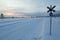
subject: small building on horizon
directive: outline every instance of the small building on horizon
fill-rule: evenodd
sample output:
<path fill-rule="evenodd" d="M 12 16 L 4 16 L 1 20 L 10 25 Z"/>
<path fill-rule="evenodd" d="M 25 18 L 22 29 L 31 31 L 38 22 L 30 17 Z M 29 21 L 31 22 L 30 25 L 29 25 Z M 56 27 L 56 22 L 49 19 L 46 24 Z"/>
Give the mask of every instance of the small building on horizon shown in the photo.
<path fill-rule="evenodd" d="M 4 18 L 4 14 L 2 12 L 0 15 L 0 18 Z"/>

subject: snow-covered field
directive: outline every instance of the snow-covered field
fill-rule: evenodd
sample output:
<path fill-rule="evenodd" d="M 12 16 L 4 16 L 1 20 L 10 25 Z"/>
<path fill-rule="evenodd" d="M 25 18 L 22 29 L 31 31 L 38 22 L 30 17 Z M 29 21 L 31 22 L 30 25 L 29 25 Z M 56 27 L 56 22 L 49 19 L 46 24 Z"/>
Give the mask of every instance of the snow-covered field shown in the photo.
<path fill-rule="evenodd" d="M 47 18 L 18 18 L 14 19 L 16 18 L 12 19 L 0 19 L 0 40 L 60 40 L 60 18 L 59 17 L 55 18 L 52 18 L 52 22 L 53 20 L 52 25 L 52 35 L 49 35 L 50 29 L 49 31 L 50 27 L 50 22 L 49 17 Z"/>

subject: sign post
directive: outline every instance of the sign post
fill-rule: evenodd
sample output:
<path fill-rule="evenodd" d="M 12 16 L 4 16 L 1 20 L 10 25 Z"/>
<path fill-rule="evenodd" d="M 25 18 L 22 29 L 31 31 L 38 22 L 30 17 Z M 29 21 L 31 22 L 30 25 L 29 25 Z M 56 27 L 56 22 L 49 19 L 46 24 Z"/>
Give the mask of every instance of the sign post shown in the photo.
<path fill-rule="evenodd" d="M 57 6 L 53 6 L 53 8 L 51 4 L 49 8 L 48 6 L 46 7 L 50 10 L 46 11 L 49 12 L 50 20 L 50 36 L 52 33 L 51 34 L 52 29 L 52 22 L 53 12 L 55 12 L 54 8 Z"/>

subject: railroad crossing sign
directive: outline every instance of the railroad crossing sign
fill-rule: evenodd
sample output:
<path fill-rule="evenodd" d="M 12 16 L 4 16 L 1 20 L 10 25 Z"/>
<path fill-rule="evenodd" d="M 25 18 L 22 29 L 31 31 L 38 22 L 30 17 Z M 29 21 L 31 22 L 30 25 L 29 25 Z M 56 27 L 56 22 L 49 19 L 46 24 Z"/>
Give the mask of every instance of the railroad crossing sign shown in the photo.
<path fill-rule="evenodd" d="M 50 10 L 46 11 L 51 13 L 48 14 L 51 16 L 53 16 L 53 13 L 51 12 L 55 12 L 54 8 L 57 6 L 54 6 L 50 5 L 50 7 L 48 6 L 46 7 Z"/>
<path fill-rule="evenodd" d="M 49 8 L 48 6 L 46 7 L 50 10 L 46 11 L 49 12 L 50 18 L 50 36 L 52 33 L 51 34 L 52 29 L 52 20 L 53 12 L 55 12 L 54 8 L 57 6 L 52 6 L 51 4 Z"/>

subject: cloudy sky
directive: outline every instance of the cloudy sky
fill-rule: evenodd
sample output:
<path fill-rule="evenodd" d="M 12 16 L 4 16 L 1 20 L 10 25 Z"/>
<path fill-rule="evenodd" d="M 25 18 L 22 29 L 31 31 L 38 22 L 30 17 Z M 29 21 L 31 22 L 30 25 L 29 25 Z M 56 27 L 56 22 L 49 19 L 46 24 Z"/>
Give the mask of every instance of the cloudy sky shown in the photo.
<path fill-rule="evenodd" d="M 42 12 L 46 12 L 47 10 L 47 8 L 46 7 L 50 5 L 54 5 L 52 6 L 56 5 L 57 7 L 56 6 L 55 10 L 60 10 L 60 0 L 0 0 L 0 12 L 3 12 L 7 14 L 5 15 L 14 15 L 15 12 L 15 14 L 18 13 L 31 13 Z M 19 14 L 22 15 L 24 14 Z"/>

